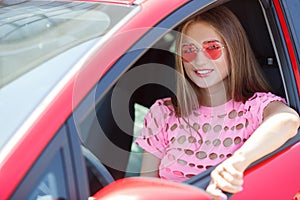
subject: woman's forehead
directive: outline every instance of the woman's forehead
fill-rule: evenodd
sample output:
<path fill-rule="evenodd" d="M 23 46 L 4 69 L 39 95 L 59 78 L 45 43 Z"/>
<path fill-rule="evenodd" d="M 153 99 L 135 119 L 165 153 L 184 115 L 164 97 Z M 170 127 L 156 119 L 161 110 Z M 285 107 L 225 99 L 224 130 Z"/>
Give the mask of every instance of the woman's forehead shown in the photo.
<path fill-rule="evenodd" d="M 207 23 L 203 22 L 195 22 L 188 25 L 182 36 L 182 40 L 183 42 L 202 43 L 205 41 L 210 41 L 215 40 L 222 41 L 223 39 L 213 27 Z"/>
<path fill-rule="evenodd" d="M 216 31 L 216 29 L 209 24 L 205 22 L 200 21 L 198 22 L 194 22 L 190 24 L 187 26 L 182 34 L 182 42 L 184 43 L 188 43 L 201 44 L 207 41 L 219 41 L 223 43 L 224 41 L 223 37 Z"/>

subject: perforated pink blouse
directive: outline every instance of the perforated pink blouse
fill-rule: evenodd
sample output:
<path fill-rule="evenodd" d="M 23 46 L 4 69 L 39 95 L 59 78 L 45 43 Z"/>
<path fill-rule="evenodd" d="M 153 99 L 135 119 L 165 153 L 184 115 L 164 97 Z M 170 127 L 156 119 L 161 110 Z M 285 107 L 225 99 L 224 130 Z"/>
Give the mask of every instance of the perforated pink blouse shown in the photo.
<path fill-rule="evenodd" d="M 206 107 L 202 106 L 188 118 L 176 117 L 170 98 L 161 99 L 156 101 L 151 107 L 144 119 L 144 126 L 139 136 L 135 142 L 146 151 L 151 153 L 161 159 L 159 170 L 159 175 L 161 178 L 175 181 L 183 181 L 221 162 L 232 155 L 250 137 L 253 132 L 262 122 L 264 109 L 270 102 L 277 101 L 285 102 L 285 100 L 271 93 L 254 93 L 256 94 L 244 103 L 231 100 L 223 105 L 215 107 Z"/>

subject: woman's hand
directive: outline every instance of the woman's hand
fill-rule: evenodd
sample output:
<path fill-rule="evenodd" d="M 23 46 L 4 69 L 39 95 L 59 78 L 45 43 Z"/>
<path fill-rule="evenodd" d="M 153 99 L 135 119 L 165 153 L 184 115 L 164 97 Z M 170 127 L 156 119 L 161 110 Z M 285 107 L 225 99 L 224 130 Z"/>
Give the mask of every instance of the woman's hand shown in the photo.
<path fill-rule="evenodd" d="M 207 188 L 206 190 L 213 198 L 217 200 L 222 199 L 227 199 L 227 197 L 222 191 L 228 192 L 230 193 L 234 193 L 238 192 L 242 190 L 243 180 L 243 173 L 246 168 L 247 168 L 248 164 L 243 156 L 242 156 L 238 154 L 234 154 L 234 155 L 226 160 L 220 164 L 212 171 L 211 176 L 211 182 Z"/>

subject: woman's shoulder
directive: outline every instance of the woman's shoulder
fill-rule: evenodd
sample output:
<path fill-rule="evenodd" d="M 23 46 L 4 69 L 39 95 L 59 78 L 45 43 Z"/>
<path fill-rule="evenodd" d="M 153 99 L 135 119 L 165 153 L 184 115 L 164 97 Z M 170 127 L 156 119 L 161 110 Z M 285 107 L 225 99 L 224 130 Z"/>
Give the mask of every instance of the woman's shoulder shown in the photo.
<path fill-rule="evenodd" d="M 169 114 L 170 112 L 174 112 L 174 107 L 172 102 L 172 98 L 171 97 L 167 97 L 165 98 L 157 99 L 154 103 L 150 108 L 150 109 L 153 113 L 154 111 L 159 112 L 157 111 Z"/>
<path fill-rule="evenodd" d="M 163 98 L 155 100 L 154 104 L 150 107 L 152 107 L 156 106 L 168 108 L 174 108 L 173 105 L 171 97 L 165 97 L 167 98 Z"/>
<path fill-rule="evenodd" d="M 252 97 L 251 97 L 245 102 L 248 103 L 255 103 L 256 106 L 258 103 L 262 103 L 269 102 L 267 103 L 274 101 L 280 101 L 285 102 L 285 99 L 281 97 L 270 92 L 255 92 Z"/>
<path fill-rule="evenodd" d="M 275 101 L 279 101 L 285 103 L 286 105 L 286 103 L 285 99 L 281 97 L 270 92 L 255 92 L 253 96 L 246 101 L 245 105 L 245 109 L 250 113 L 252 117 L 259 120 L 259 122 L 260 124 L 263 119 L 263 114 L 266 107 L 271 103 Z"/>
<path fill-rule="evenodd" d="M 166 121 L 169 120 L 173 120 L 173 118 L 175 115 L 174 109 L 171 98 L 163 98 L 161 99 L 157 99 L 152 105 L 148 111 L 145 117 L 145 119 L 147 126 L 151 126 L 156 127 L 164 126 Z"/>

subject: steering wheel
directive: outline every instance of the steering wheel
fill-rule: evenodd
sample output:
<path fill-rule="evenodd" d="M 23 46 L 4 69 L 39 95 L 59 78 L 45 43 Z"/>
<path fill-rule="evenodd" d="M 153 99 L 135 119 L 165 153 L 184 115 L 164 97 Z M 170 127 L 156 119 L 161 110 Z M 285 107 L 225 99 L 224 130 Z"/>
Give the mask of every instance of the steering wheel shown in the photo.
<path fill-rule="evenodd" d="M 215 169 L 217 165 L 206 170 L 198 175 L 195 176 L 183 182 L 185 183 L 202 189 L 205 190 L 209 184 L 211 180 L 210 173 Z M 233 194 L 226 192 L 224 192 L 227 196 L 228 200 L 229 199 L 233 196 Z"/>
<path fill-rule="evenodd" d="M 89 180 L 91 175 L 92 176 L 95 177 L 97 182 L 103 187 L 115 181 L 114 180 L 114 179 L 110 173 L 106 168 L 94 154 L 88 149 L 85 146 L 81 145 L 82 152 L 85 159 L 86 164 L 88 172 L 89 172 Z M 96 190 L 100 189 L 98 188 L 94 189 Z"/>

